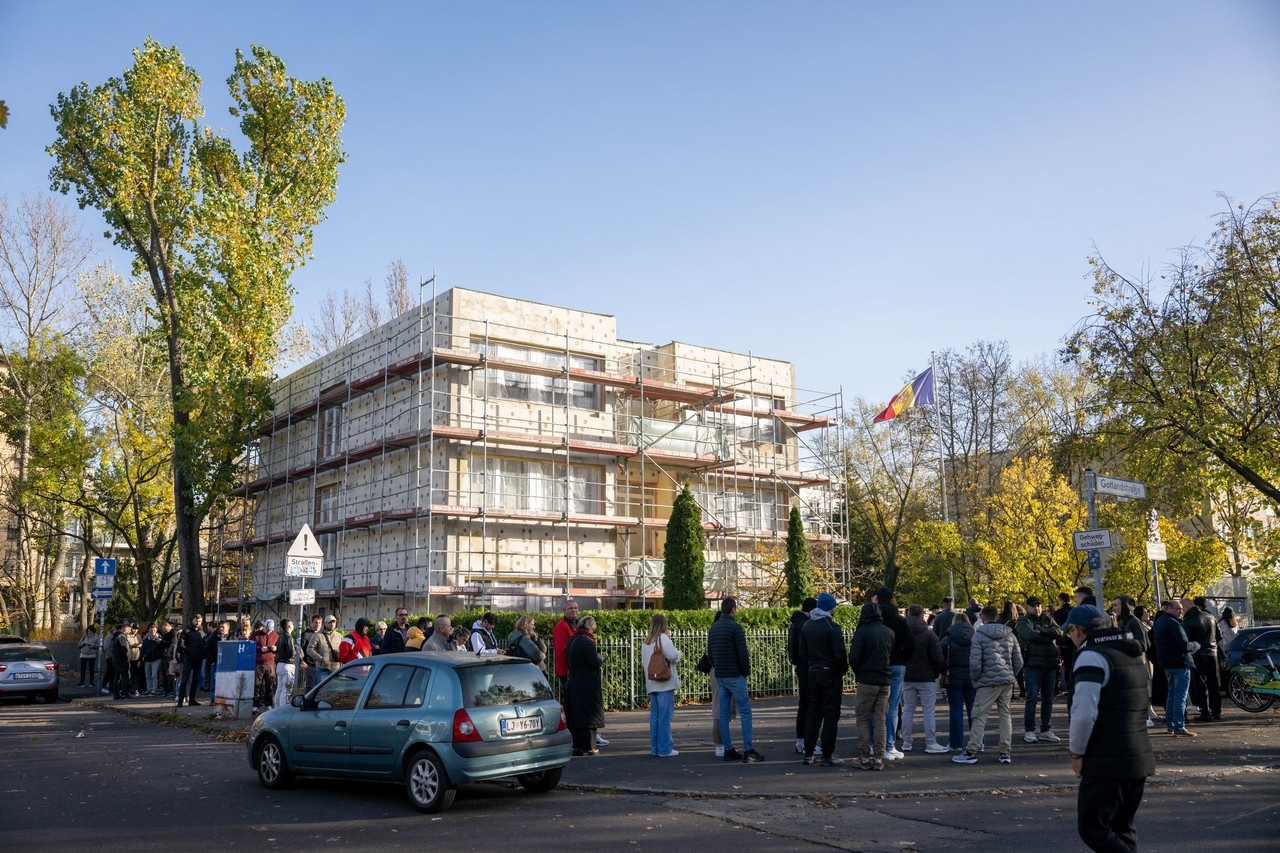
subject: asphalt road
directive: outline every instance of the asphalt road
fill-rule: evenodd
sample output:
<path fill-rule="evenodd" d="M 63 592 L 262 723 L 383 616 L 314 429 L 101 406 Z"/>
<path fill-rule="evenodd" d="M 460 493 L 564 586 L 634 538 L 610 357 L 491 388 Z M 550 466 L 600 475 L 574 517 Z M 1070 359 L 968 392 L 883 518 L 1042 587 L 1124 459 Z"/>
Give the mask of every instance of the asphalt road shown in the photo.
<path fill-rule="evenodd" d="M 290 791 L 272 792 L 259 788 L 241 743 L 220 741 L 198 732 L 132 719 L 98 708 L 70 704 L 0 706 L 0 849 L 87 849 L 106 844 L 136 851 L 250 844 L 256 849 L 431 849 L 501 853 L 512 849 L 681 850 L 734 849 L 735 853 L 784 850 L 919 851 L 973 849 L 975 845 L 1040 851 L 1083 850 L 1074 830 L 1075 795 L 1072 789 L 887 797 L 839 793 L 853 781 L 835 771 L 829 797 L 664 796 L 563 789 L 533 796 L 513 785 L 491 784 L 464 787 L 451 810 L 435 817 L 413 811 L 398 786 L 303 779 Z M 1139 816 L 1143 850 L 1242 852 L 1280 850 L 1280 770 L 1224 771 L 1151 785 Z"/>

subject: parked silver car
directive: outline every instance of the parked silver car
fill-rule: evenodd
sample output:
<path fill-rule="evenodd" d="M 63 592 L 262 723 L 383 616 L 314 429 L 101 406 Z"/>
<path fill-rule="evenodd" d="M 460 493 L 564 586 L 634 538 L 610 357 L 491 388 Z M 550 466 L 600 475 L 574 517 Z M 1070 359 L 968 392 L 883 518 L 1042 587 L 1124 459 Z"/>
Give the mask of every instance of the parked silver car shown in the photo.
<path fill-rule="evenodd" d="M 297 775 L 318 775 L 402 782 L 414 806 L 429 813 L 451 806 L 460 784 L 513 776 L 528 792 L 541 793 L 556 788 L 571 754 L 571 739 L 563 713 L 544 674 L 528 660 L 457 652 L 405 652 L 352 661 L 287 707 L 273 709 L 254 720 L 249 733 L 246 755 L 264 788 L 284 788 Z"/>
<path fill-rule="evenodd" d="M 59 675 L 57 663 L 49 649 L 41 644 L 25 643 L 14 644 L 0 644 L 0 698 L 15 697 L 24 697 L 31 701 L 39 695 L 47 704 L 57 703 L 59 696 Z"/>

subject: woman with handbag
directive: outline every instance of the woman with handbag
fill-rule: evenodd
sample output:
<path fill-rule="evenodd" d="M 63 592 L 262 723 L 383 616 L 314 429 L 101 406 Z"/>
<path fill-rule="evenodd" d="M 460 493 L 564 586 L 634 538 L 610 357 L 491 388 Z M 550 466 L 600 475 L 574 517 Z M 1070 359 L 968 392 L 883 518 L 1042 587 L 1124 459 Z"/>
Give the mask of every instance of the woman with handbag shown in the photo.
<path fill-rule="evenodd" d="M 681 687 L 676 667 L 682 655 L 672 641 L 668 631 L 668 621 L 665 615 L 657 613 L 652 616 L 648 635 L 642 647 L 642 659 L 646 674 L 646 685 L 650 706 L 650 722 L 651 754 L 661 757 L 674 757 L 679 753 L 674 748 L 671 729 L 674 710 L 675 691 Z"/>

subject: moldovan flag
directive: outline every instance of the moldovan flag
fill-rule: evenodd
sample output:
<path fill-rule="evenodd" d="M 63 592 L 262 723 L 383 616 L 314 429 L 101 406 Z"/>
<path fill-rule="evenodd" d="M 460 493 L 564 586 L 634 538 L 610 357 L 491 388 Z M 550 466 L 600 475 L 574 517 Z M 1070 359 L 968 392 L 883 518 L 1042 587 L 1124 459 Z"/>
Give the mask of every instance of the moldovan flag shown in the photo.
<path fill-rule="evenodd" d="M 873 419 L 873 423 L 878 423 L 890 420 L 902 413 L 904 410 L 913 406 L 934 403 L 934 388 L 932 366 L 917 376 L 894 396 L 886 408 Z"/>

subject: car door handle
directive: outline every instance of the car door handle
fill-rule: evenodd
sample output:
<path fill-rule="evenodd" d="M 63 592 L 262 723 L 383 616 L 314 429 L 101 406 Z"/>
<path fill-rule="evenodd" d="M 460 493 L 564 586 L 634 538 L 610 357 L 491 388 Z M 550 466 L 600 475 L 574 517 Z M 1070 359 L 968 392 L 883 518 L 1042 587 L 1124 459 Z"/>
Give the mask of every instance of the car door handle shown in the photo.
<path fill-rule="evenodd" d="M 396 726 L 397 729 L 407 728 L 411 725 L 410 721 L 407 719 L 404 719 L 397 721 Z"/>
<path fill-rule="evenodd" d="M 336 721 L 334 724 L 335 729 L 344 729 L 348 726 L 346 721 Z"/>

